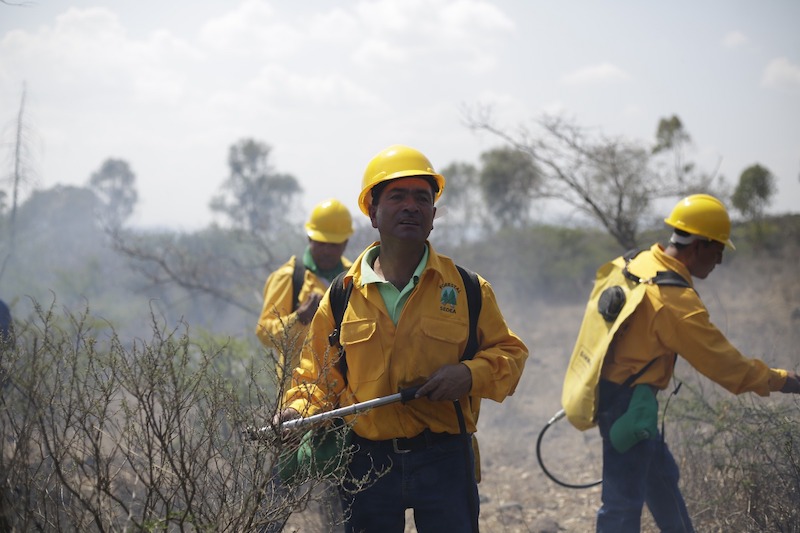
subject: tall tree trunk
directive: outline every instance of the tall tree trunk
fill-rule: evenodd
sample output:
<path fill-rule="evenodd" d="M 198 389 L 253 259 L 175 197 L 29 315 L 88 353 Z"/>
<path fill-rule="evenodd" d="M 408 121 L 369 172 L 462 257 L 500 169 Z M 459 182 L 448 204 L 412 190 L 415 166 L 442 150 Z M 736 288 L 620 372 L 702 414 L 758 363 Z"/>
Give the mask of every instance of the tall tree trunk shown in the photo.
<path fill-rule="evenodd" d="M 15 247 L 16 229 L 16 218 L 18 203 L 20 185 L 23 180 L 23 167 L 22 160 L 24 145 L 24 114 L 27 88 L 23 82 L 23 88 L 16 126 L 16 130 L 14 156 L 14 169 L 12 191 L 12 202 L 9 219 L 8 230 L 8 248 L 1 267 L 0 268 L 0 279 L 1 279 L 9 262 L 12 259 Z"/>

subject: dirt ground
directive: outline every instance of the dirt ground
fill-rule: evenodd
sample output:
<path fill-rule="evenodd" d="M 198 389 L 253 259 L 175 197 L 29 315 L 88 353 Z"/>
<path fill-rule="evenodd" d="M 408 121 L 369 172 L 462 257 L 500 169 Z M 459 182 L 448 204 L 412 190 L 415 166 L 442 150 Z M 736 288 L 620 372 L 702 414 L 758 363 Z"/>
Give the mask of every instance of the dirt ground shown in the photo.
<path fill-rule="evenodd" d="M 537 463 L 536 440 L 547 421 L 559 410 L 562 380 L 583 313 L 584 303 L 565 305 L 544 305 L 540 303 L 523 310 L 504 310 L 510 325 L 528 345 L 531 353 L 516 393 L 501 404 L 489 401 L 483 402 L 478 434 L 482 463 L 480 530 L 484 533 L 546 533 L 567 532 L 584 533 L 594 531 L 595 513 L 600 504 L 600 486 L 579 490 L 562 487 L 548 478 Z M 798 257 L 791 256 L 773 264 L 752 262 L 720 267 L 709 279 L 696 285 L 710 312 L 712 320 L 743 353 L 763 359 L 773 366 L 798 369 L 800 360 L 796 347 L 800 344 L 800 275 L 795 267 Z M 548 430 L 543 439 L 542 456 L 549 471 L 563 481 L 574 484 L 590 483 L 601 477 L 600 440 L 596 429 L 580 433 L 563 418 Z M 284 531 L 291 532 L 322 531 L 307 521 L 307 517 L 295 516 Z M 684 379 L 703 379 L 686 362 L 680 362 L 675 374 Z M 657 531 L 646 510 L 643 519 L 644 533 Z M 406 532 L 415 532 L 412 518 L 408 515 Z M 592 285 L 588 279 L 587 295 Z"/>

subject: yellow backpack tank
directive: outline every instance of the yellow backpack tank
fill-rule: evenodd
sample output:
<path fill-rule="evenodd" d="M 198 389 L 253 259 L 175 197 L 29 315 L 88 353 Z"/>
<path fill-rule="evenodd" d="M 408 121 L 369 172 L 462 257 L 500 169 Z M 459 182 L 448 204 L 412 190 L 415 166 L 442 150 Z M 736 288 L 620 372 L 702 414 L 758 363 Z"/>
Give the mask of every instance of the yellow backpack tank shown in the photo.
<path fill-rule="evenodd" d="M 596 426 L 598 399 L 598 385 L 603 361 L 615 336 L 628 317 L 633 313 L 643 299 L 647 284 L 671 285 L 690 287 L 687 281 L 673 271 L 664 271 L 647 280 L 641 279 L 627 271 L 627 263 L 638 254 L 639 250 L 630 252 L 603 265 L 597 270 L 594 285 L 584 313 L 582 324 L 569 363 L 564 380 L 561 403 L 567 418 L 574 427 L 582 431 Z"/>

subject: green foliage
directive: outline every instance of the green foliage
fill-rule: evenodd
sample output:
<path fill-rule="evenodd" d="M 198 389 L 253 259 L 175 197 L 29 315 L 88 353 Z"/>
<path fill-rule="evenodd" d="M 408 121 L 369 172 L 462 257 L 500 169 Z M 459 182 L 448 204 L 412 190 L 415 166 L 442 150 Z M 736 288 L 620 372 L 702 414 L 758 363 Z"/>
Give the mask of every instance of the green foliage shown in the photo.
<path fill-rule="evenodd" d="M 653 154 L 666 150 L 668 150 L 680 145 L 691 142 L 690 136 L 684 128 L 680 118 L 676 114 L 668 118 L 660 118 L 656 133 L 656 144 L 652 150 Z"/>
<path fill-rule="evenodd" d="M 496 226 L 503 228 L 526 226 L 530 218 L 530 204 L 541 179 L 541 174 L 534 161 L 528 153 L 514 148 L 504 147 L 490 150 L 481 154 L 482 167 L 479 173 L 479 181 L 485 202 Z"/>
<path fill-rule="evenodd" d="M 455 162 L 439 170 L 446 177 L 447 183 L 445 192 L 441 200 L 437 205 L 437 218 L 435 222 L 435 239 L 456 243 L 463 243 L 486 233 L 492 224 L 487 224 L 486 204 L 481 193 L 478 168 L 469 163 L 463 163 Z"/>
<path fill-rule="evenodd" d="M 448 252 L 461 264 L 475 270 L 491 282 L 499 298 L 513 306 L 548 300 L 577 301 L 586 297 L 591 289 L 595 271 L 600 265 L 616 256 L 614 241 L 602 232 L 549 226 L 538 226 L 525 229 L 511 229 L 499 232 L 484 240 L 460 247 Z"/>
<path fill-rule="evenodd" d="M 98 213 L 104 223 L 115 228 L 121 226 L 132 214 L 138 199 L 138 194 L 135 187 L 136 177 L 127 162 L 121 159 L 110 159 L 104 161 L 100 169 L 92 174 L 89 181 L 89 185 L 98 196 L 103 206 L 102 210 Z"/>
<path fill-rule="evenodd" d="M 211 209 L 224 215 L 234 228 L 240 229 L 248 233 L 273 232 L 279 231 L 287 225 L 287 213 L 292 213 L 293 199 L 303 190 L 296 179 L 288 174 L 276 173 L 269 160 L 271 149 L 270 145 L 251 139 L 243 139 L 230 147 L 228 159 L 230 174 L 223 184 L 218 195 L 213 198 L 210 204 Z"/>
<path fill-rule="evenodd" d="M 768 207 L 776 190 L 775 177 L 768 169 L 758 164 L 754 164 L 744 170 L 741 175 L 732 197 L 733 206 L 744 216 L 752 220 L 758 220 L 762 218 L 764 210 Z"/>

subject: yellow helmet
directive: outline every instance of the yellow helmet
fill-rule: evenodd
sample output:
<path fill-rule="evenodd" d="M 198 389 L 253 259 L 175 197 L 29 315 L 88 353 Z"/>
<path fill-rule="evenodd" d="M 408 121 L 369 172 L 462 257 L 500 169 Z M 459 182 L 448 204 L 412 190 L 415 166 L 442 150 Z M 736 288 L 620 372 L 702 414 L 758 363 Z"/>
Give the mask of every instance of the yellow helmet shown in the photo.
<path fill-rule="evenodd" d="M 668 218 L 664 220 L 668 225 L 691 234 L 701 236 L 724 244 L 735 250 L 735 247 L 730 239 L 731 223 L 727 210 L 721 201 L 709 194 L 695 194 L 682 199 L 673 209 Z"/>
<path fill-rule="evenodd" d="M 418 176 L 430 176 L 435 180 L 438 190 L 435 195 L 434 202 L 438 200 L 442 193 L 445 186 L 445 178 L 436 172 L 427 157 L 417 150 L 406 145 L 393 145 L 378 153 L 369 163 L 364 173 L 362 181 L 362 190 L 359 197 L 358 203 L 361 210 L 365 215 L 369 215 L 369 208 L 372 202 L 371 190 L 380 183 L 399 178 Z"/>
<path fill-rule="evenodd" d="M 344 242 L 353 234 L 352 219 L 349 210 L 339 201 L 335 199 L 328 199 L 315 206 L 305 227 L 308 237 L 315 241 L 327 243 L 333 243 L 338 244 Z"/>

